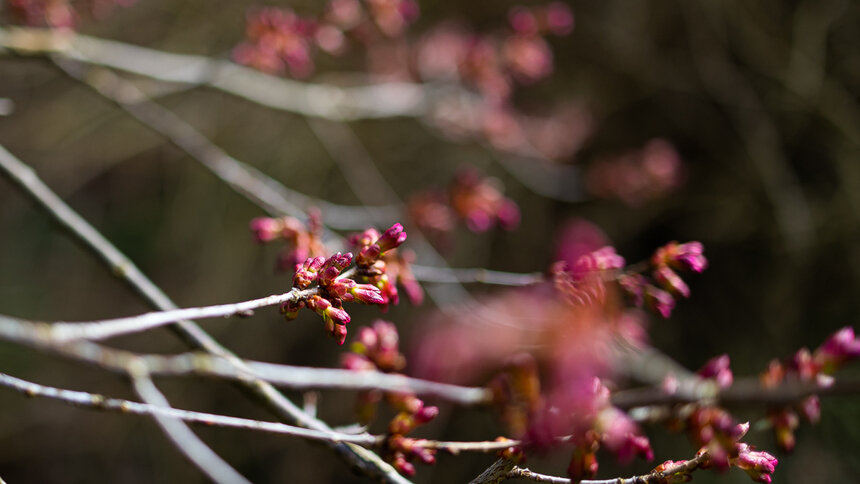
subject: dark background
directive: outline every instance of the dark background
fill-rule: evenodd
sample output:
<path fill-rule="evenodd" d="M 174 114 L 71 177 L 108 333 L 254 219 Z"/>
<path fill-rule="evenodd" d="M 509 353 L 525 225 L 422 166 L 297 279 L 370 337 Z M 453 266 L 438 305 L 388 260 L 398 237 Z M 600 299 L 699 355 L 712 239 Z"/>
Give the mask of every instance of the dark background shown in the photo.
<path fill-rule="evenodd" d="M 544 270 L 551 261 L 555 231 L 570 218 L 585 218 L 600 226 L 629 261 L 640 260 L 668 240 L 701 240 L 711 265 L 703 275 L 691 279 L 693 294 L 667 321 L 654 319 L 650 333 L 656 346 L 692 369 L 716 353 L 730 353 L 736 376 L 757 374 L 772 357 L 784 357 L 802 346 L 814 347 L 839 327 L 856 324 L 860 315 L 860 115 L 860 36 L 858 3 L 845 0 L 680 2 L 594 1 L 573 2 L 577 28 L 569 38 L 553 39 L 556 72 L 551 79 L 517 92 L 517 104 L 533 113 L 566 98 L 585 103 L 597 119 L 596 133 L 570 163 L 584 167 L 602 155 L 638 147 L 656 136 L 672 141 L 683 157 L 687 183 L 675 193 L 636 207 L 605 199 L 566 204 L 533 194 L 494 161 L 495 155 L 477 143 L 448 141 L 418 120 L 402 119 L 352 123 L 383 173 L 401 196 L 448 181 L 459 166 L 472 164 L 501 179 L 524 213 L 517 232 L 456 233 L 450 265 L 525 272 Z M 182 307 L 238 301 L 284 291 L 290 279 L 271 270 L 279 248 L 252 244 L 246 223 L 263 213 L 187 156 L 45 60 L 0 55 L 0 96 L 14 101 L 14 112 L 0 119 L 0 144 L 35 168 L 48 185 L 131 258 Z M 151 419 L 87 411 L 0 391 L 0 475 L 9 482 L 199 482 L 203 477 L 174 450 Z M 149 309 L 5 180 L 0 180 L 0 308 L 4 314 L 43 320 L 87 320 L 137 314 Z M 228 152 L 303 193 L 338 203 L 360 203 L 302 117 L 265 108 L 209 89 L 197 89 L 159 99 Z M 241 38 L 247 2 L 141 0 L 104 21 L 83 23 L 82 32 L 168 51 L 224 57 Z M 352 479 L 345 467 L 323 448 L 285 437 L 202 427 L 196 432 L 238 470 L 255 482 L 343 482 Z M 795 455 L 779 455 L 776 483 L 860 481 L 860 406 L 854 397 L 824 399 L 821 424 L 801 426 Z M 272 307 L 250 320 L 203 322 L 217 339 L 243 357 L 290 364 L 336 367 L 340 350 L 323 335 L 316 318 L 307 314 L 287 325 Z M 2 371 L 36 382 L 135 399 L 122 377 L 1 342 Z M 174 406 L 270 420 L 228 383 L 185 380 L 158 381 Z M 416 34 L 451 16 L 488 32 L 503 26 L 509 1 L 424 2 Z M 448 439 L 490 439 L 502 432 L 490 414 L 445 408 L 439 422 L 429 426 L 425 435 Z M 491 455 L 441 456 L 436 467 L 419 466 L 418 482 L 464 482 L 492 463 Z M 185 349 L 167 329 L 114 340 L 115 345 L 140 351 L 177 352 Z M 692 451 L 685 438 L 649 428 L 658 460 L 687 458 Z M 320 414 L 334 425 L 351 423 L 351 394 L 324 393 Z M 407 337 L 432 306 L 397 307 L 387 315 Z M 362 67 L 361 55 L 340 60 L 322 59 L 317 78 Z M 567 452 L 528 462 L 533 469 L 563 475 Z M 695 482 L 750 482 L 742 472 L 720 476 L 697 472 Z M 649 469 L 648 463 L 617 469 L 606 457 L 600 475 L 627 475 Z M 776 454 L 768 431 L 758 431 L 749 440 Z M 317 2 L 290 2 L 299 12 L 318 13 Z M 376 317 L 376 309 L 354 312 L 356 323 Z"/>

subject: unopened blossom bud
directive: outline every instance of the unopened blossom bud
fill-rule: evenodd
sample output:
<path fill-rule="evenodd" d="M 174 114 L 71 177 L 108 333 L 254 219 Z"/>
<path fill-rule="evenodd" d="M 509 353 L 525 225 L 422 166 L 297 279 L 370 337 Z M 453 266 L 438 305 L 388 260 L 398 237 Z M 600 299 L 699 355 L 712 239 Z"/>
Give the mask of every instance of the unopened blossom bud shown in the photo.
<path fill-rule="evenodd" d="M 519 225 L 521 218 L 519 207 L 513 200 L 505 198 L 501 203 L 497 211 L 496 216 L 500 227 L 504 230 L 514 230 Z"/>
<path fill-rule="evenodd" d="M 790 362 L 791 369 L 794 370 L 801 381 L 810 381 L 814 380 L 820 369 L 817 363 L 813 359 L 811 352 L 806 348 L 802 348 L 795 353 Z"/>
<path fill-rule="evenodd" d="M 573 30 L 574 22 L 574 16 L 569 6 L 562 2 L 553 2 L 546 6 L 545 20 L 547 30 L 553 34 L 559 36 L 567 35 Z"/>
<path fill-rule="evenodd" d="M 699 273 L 703 272 L 707 267 L 708 263 L 703 254 L 703 246 L 700 242 L 694 241 L 678 245 L 674 261 L 683 268 Z"/>
<path fill-rule="evenodd" d="M 319 270 L 322 268 L 325 258 L 320 256 L 321 257 L 310 258 L 306 259 L 303 264 L 296 266 L 293 281 L 293 285 L 299 288 L 304 289 L 310 286 L 317 279 Z"/>
<path fill-rule="evenodd" d="M 334 338 L 338 345 L 344 345 L 347 335 L 347 330 L 345 325 L 339 324 L 335 324 L 331 336 Z"/>
<path fill-rule="evenodd" d="M 407 476 L 411 476 L 415 475 L 416 471 L 414 465 L 407 461 L 405 457 L 401 454 L 397 455 L 391 463 L 393 467 L 403 474 Z"/>
<path fill-rule="evenodd" d="M 768 367 L 760 376 L 760 381 L 765 388 L 773 388 L 779 385 L 785 377 L 785 368 L 778 360 L 774 359 L 769 363 Z"/>
<path fill-rule="evenodd" d="M 365 357 L 352 352 L 348 352 L 343 355 L 341 361 L 341 366 L 346 369 L 354 371 L 367 371 L 376 370 L 376 365 Z"/>
<path fill-rule="evenodd" d="M 373 265 L 380 257 L 382 252 L 380 248 L 377 244 L 372 244 L 362 248 L 359 252 L 358 256 L 356 261 L 358 266 L 363 267 L 368 267 Z"/>
<path fill-rule="evenodd" d="M 378 245 L 381 252 L 384 253 L 401 245 L 406 240 L 407 235 L 400 223 L 396 223 L 384 232 L 379 239 L 375 241 L 375 245 Z"/>
<path fill-rule="evenodd" d="M 291 320 L 296 318 L 300 309 L 306 305 L 302 300 L 297 302 L 290 300 L 283 303 L 280 307 L 280 312 L 284 315 L 286 319 Z"/>
<path fill-rule="evenodd" d="M 822 366 L 824 373 L 832 373 L 837 367 L 846 362 L 860 357 L 860 339 L 856 338 L 853 328 L 846 327 L 841 329 L 828 338 L 815 352 L 815 360 Z"/>
<path fill-rule="evenodd" d="M 771 475 L 775 470 L 778 460 L 769 453 L 761 451 L 755 451 L 753 447 L 743 443 L 738 443 L 738 455 L 732 462 L 735 466 L 743 470 L 756 482 L 771 484 Z"/>
<path fill-rule="evenodd" d="M 820 401 L 817 395 L 810 395 L 803 400 L 798 407 L 805 418 L 812 423 L 817 423 L 820 419 L 821 412 Z"/>
<path fill-rule="evenodd" d="M 350 294 L 359 302 L 366 304 L 384 304 L 385 300 L 382 295 L 381 291 L 377 287 L 370 284 L 357 284 L 350 289 Z"/>
<path fill-rule="evenodd" d="M 674 294 L 680 295 L 686 298 L 690 297 L 690 289 L 680 276 L 669 267 L 665 265 L 661 265 L 654 269 L 653 274 L 655 281 L 661 285 L 665 289 Z"/>
<path fill-rule="evenodd" d="M 253 233 L 255 240 L 260 243 L 264 243 L 274 240 L 280 236 L 284 226 L 283 220 L 265 217 L 259 217 L 251 220 L 250 224 L 250 228 Z"/>
<path fill-rule="evenodd" d="M 337 277 L 352 261 L 353 255 L 348 252 L 344 254 L 339 252 L 327 259 L 321 269 L 318 278 L 321 285 L 326 286 L 332 283 Z"/>
<path fill-rule="evenodd" d="M 654 286 L 649 285 L 645 287 L 644 301 L 646 306 L 650 309 L 659 313 L 664 318 L 668 318 L 675 306 L 675 300 L 669 293 Z"/>
<path fill-rule="evenodd" d="M 624 290 L 632 304 L 637 307 L 642 307 L 645 299 L 645 288 L 647 284 L 647 280 L 640 274 L 633 273 L 631 274 L 623 274 L 619 276 L 617 280 L 622 289 Z"/>
<path fill-rule="evenodd" d="M 793 450 L 796 442 L 794 431 L 799 426 L 799 420 L 797 414 L 790 409 L 786 408 L 772 413 L 769 416 L 774 432 L 777 444 L 784 452 L 789 453 Z"/>
<path fill-rule="evenodd" d="M 728 355 L 724 354 L 711 359 L 696 373 L 701 377 L 707 379 L 713 379 L 716 381 L 720 388 L 726 388 L 732 385 L 733 381 L 733 375 L 730 366 L 730 360 Z"/>
<path fill-rule="evenodd" d="M 346 311 L 341 308 L 330 306 L 323 313 L 323 318 L 330 319 L 335 322 L 336 325 L 345 325 L 349 323 L 351 319 L 349 315 Z"/>

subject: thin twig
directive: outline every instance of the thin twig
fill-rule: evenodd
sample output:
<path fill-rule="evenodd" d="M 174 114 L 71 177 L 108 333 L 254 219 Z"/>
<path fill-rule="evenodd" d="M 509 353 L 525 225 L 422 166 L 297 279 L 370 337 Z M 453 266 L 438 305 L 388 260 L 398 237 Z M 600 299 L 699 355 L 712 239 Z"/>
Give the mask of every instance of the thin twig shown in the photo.
<path fill-rule="evenodd" d="M 347 434 L 330 431 L 320 431 L 288 425 L 277 422 L 270 422 L 171 408 L 162 405 L 142 403 L 108 397 L 98 394 L 57 388 L 33 383 L 0 372 L 0 385 L 10 388 L 31 397 L 44 397 L 62 401 L 72 405 L 126 414 L 161 416 L 204 425 L 259 431 L 292 436 L 310 440 L 353 442 L 360 445 L 371 446 L 378 444 L 379 438 L 366 434 Z"/>
<path fill-rule="evenodd" d="M 659 472 L 655 471 L 648 474 L 626 478 L 619 478 L 599 480 L 584 480 L 578 482 L 580 484 L 655 484 L 664 482 L 667 477 L 679 473 L 688 473 L 693 471 L 708 458 L 708 453 L 704 452 L 691 459 Z M 557 484 L 572 484 L 572 479 L 536 473 L 528 469 L 514 466 L 509 472 L 507 477 L 514 478 L 528 479 L 537 482 Z"/>
<path fill-rule="evenodd" d="M 277 305 L 290 301 L 296 301 L 316 293 L 316 288 L 301 290 L 294 288 L 288 292 L 242 302 L 202 307 L 197 307 L 154 312 L 128 317 L 86 322 L 58 322 L 50 325 L 50 338 L 59 343 L 77 339 L 99 340 L 130 333 L 140 332 L 184 320 L 226 317 L 237 315 L 245 315 L 258 308 Z"/>
<path fill-rule="evenodd" d="M 176 448 L 213 481 L 220 484 L 250 484 L 250 482 L 229 465 L 195 435 L 182 420 L 171 418 L 161 413 L 151 413 L 158 424 L 169 438 L 173 441 Z M 172 410 L 166 398 L 157 388 L 145 372 L 139 372 L 132 377 L 133 387 L 140 397 L 151 406 L 158 407 L 167 410 Z"/>
<path fill-rule="evenodd" d="M 414 264 L 410 266 L 416 279 L 422 282 L 445 283 L 458 283 L 462 284 L 473 283 L 508 286 L 523 286 L 536 284 L 546 280 L 546 276 L 540 272 L 528 273 L 517 273 L 489 270 L 481 268 L 441 268 Z"/>

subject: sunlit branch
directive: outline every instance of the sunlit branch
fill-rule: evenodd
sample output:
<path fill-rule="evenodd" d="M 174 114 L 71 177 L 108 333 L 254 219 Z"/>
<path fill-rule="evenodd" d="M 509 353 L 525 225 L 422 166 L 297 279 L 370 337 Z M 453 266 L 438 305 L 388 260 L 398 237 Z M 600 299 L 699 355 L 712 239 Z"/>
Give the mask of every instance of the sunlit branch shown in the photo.
<path fill-rule="evenodd" d="M 182 420 L 168 417 L 161 412 L 153 412 L 152 415 L 158 424 L 179 451 L 214 482 L 221 484 L 250 484 L 250 481 L 245 478 L 222 459 L 200 439 L 191 430 Z M 138 372 L 132 376 L 132 384 L 137 394 L 152 408 L 159 408 L 165 411 L 173 410 L 166 398 L 158 389 L 147 375 L 142 372 Z"/>
<path fill-rule="evenodd" d="M 703 452 L 692 459 L 688 460 L 662 471 L 653 472 L 648 474 L 626 478 L 619 478 L 599 480 L 585 480 L 579 481 L 579 484 L 654 484 L 666 482 L 665 479 L 669 476 L 680 473 L 686 474 L 698 468 L 708 457 L 708 452 Z M 571 479 L 536 473 L 531 470 L 514 466 L 509 472 L 508 477 L 512 478 L 527 479 L 536 482 L 558 484 L 569 484 L 573 482 Z"/>

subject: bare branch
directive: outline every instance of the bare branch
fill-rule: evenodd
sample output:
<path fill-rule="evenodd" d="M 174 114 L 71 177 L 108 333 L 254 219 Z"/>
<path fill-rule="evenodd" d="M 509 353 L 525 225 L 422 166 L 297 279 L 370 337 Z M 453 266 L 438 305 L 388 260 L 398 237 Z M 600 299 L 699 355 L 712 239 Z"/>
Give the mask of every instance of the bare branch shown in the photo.
<path fill-rule="evenodd" d="M 316 293 L 316 289 L 301 290 L 294 288 L 288 292 L 242 302 L 202 307 L 198 307 L 148 313 L 136 316 L 88 322 L 58 322 L 50 325 L 50 338 L 59 343 L 77 339 L 100 340 L 124 334 L 144 331 L 157 327 L 184 320 L 214 318 L 248 314 L 255 309 L 270 306 L 278 305 L 288 301 L 295 301 Z"/>
<path fill-rule="evenodd" d="M 213 481 L 220 484 L 250 484 L 250 482 L 229 465 L 195 435 L 181 420 L 169 417 L 160 413 L 152 413 L 158 424 L 174 444 L 176 448 Z M 132 377 L 132 382 L 135 390 L 142 399 L 150 405 L 160 407 L 164 409 L 171 409 L 168 401 L 144 372 L 140 372 Z"/>
<path fill-rule="evenodd" d="M 458 283 L 462 284 L 473 283 L 508 286 L 525 286 L 539 283 L 546 280 L 545 275 L 539 272 L 527 273 L 516 273 L 496 271 L 480 268 L 443 268 L 412 264 L 411 268 L 417 280 L 424 282 L 443 283 Z"/>
<path fill-rule="evenodd" d="M 86 392 L 69 390 L 46 386 L 29 382 L 0 372 L 0 385 L 10 388 L 31 397 L 44 397 L 62 401 L 67 404 L 99 410 L 128 414 L 159 416 L 205 425 L 259 431 L 270 433 L 287 435 L 312 440 L 352 442 L 361 445 L 372 446 L 378 443 L 379 438 L 366 434 L 348 434 L 329 431 L 318 431 L 276 422 L 269 422 L 172 408 L 157 404 L 140 403 Z"/>
<path fill-rule="evenodd" d="M 579 484 L 655 484 L 665 482 L 666 477 L 670 476 L 677 473 L 688 473 L 698 468 L 708 457 L 708 452 L 703 452 L 692 459 L 685 461 L 660 472 L 653 472 L 648 474 L 626 478 L 619 478 L 600 480 L 585 480 L 579 481 Z M 527 469 L 514 466 L 510 471 L 507 477 L 512 478 L 528 479 L 536 482 L 558 484 L 571 484 L 573 481 L 571 479 L 536 473 Z"/>
<path fill-rule="evenodd" d="M 432 89 L 420 84 L 397 82 L 345 88 L 328 85 L 310 84 L 273 76 L 226 61 L 191 55 L 175 54 L 113 41 L 100 39 L 65 31 L 17 27 L 0 28 L 0 46 L 22 54 L 59 56 L 80 62 L 119 70 L 168 82 L 212 87 L 273 109 L 282 110 L 302 115 L 344 121 L 366 118 L 384 118 L 400 116 L 419 116 L 425 114 Z"/>

